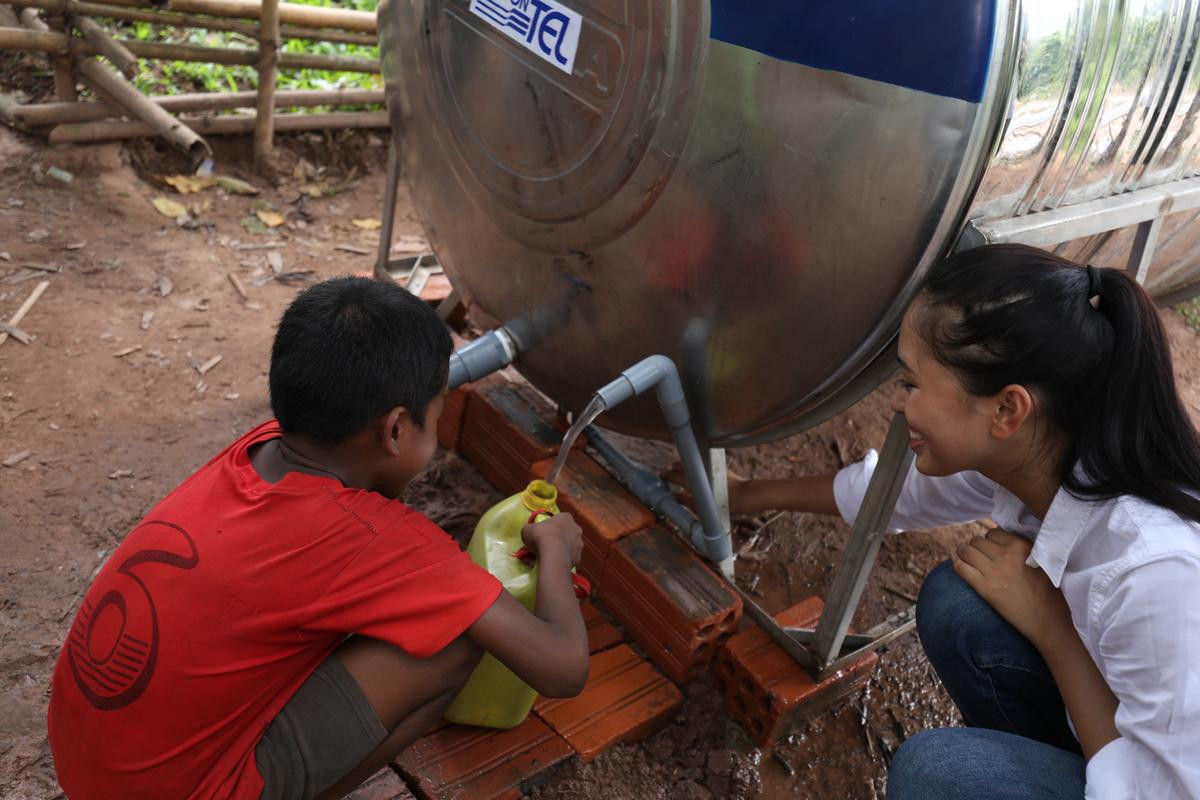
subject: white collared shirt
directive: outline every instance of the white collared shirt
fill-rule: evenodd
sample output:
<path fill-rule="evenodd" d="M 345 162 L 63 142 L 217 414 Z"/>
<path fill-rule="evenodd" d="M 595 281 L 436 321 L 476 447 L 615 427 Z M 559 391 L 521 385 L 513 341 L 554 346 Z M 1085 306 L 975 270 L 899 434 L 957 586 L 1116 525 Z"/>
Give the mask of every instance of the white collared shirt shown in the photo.
<path fill-rule="evenodd" d="M 945 477 L 927 477 L 913 468 L 907 477 L 890 524 L 895 531 L 928 528 L 984 519 L 1035 541 L 1027 563 L 1041 568 L 1063 593 L 1080 637 L 1119 702 L 1114 722 L 1121 736 L 1106 745 L 1086 764 L 1086 795 L 1087 800 L 1200 800 L 1200 525 L 1133 495 L 1098 501 L 1079 500 L 1063 489 L 1056 494 L 1043 522 L 1007 490 L 977 472 L 964 472 Z M 878 458 L 873 450 L 864 460 L 840 471 L 833 482 L 840 515 L 853 524 Z"/>

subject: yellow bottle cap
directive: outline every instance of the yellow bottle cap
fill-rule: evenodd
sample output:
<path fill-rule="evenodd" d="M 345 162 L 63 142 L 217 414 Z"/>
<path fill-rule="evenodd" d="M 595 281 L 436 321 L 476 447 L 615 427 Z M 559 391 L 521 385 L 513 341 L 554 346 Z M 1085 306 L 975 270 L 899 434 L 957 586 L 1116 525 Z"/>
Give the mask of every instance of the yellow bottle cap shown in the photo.
<path fill-rule="evenodd" d="M 542 480 L 533 480 L 522 493 L 522 504 L 531 512 L 543 511 L 547 512 L 555 510 L 555 505 L 557 494 L 556 487 Z"/>

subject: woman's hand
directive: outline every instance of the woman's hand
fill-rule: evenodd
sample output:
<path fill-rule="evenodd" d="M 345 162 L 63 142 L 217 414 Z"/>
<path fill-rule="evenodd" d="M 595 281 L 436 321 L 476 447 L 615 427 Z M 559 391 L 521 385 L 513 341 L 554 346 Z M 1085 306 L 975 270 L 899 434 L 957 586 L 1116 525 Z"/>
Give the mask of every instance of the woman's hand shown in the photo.
<path fill-rule="evenodd" d="M 694 510 L 695 506 L 694 498 L 691 493 L 686 475 L 681 465 L 677 461 L 661 478 L 674 486 L 680 487 L 680 491 L 675 493 L 676 500 Z M 741 495 L 744 487 L 749 481 L 731 470 L 727 470 L 727 480 L 729 504 L 731 513 L 744 513 Z"/>
<path fill-rule="evenodd" d="M 1051 582 L 1043 570 L 1027 566 L 1026 561 L 1032 548 L 1030 541 L 1001 529 L 995 528 L 958 546 L 953 561 L 955 571 L 1006 620 L 1040 649 L 1054 642 L 1064 631 L 1064 622 L 1072 634 L 1070 613 L 1062 594 Z"/>

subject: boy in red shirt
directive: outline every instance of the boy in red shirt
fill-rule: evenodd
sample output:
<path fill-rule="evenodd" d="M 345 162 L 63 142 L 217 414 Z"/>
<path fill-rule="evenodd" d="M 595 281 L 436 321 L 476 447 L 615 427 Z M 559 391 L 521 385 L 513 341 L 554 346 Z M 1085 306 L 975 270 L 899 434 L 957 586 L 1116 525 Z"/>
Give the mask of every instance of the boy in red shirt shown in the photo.
<path fill-rule="evenodd" d="M 571 696 L 581 690 L 589 671 L 586 632 L 569 578 L 581 550 L 580 530 L 567 513 L 525 528 L 523 538 L 540 559 L 536 613 L 529 613 L 434 524 L 396 499 L 434 455 L 451 345 L 447 331 L 429 308 L 395 285 L 354 277 L 320 283 L 301 294 L 281 318 L 271 355 L 270 392 L 274 417 L 233 443 L 161 501 L 117 548 L 84 598 L 54 672 L 48 723 L 59 782 L 71 800 L 154 798 L 335 798 L 347 793 L 433 725 L 487 650 L 545 696 Z"/>

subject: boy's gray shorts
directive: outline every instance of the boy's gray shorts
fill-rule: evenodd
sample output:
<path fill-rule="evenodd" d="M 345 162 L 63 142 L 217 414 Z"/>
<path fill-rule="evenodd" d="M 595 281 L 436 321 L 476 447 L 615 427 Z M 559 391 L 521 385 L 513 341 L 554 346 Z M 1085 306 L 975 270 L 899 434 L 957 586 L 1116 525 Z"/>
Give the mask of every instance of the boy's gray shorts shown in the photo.
<path fill-rule="evenodd" d="M 261 800 L 309 800 L 361 763 L 389 734 L 356 683 L 339 660 L 330 655 L 313 673 L 270 724 L 256 748 L 256 763 L 264 781 Z"/>

